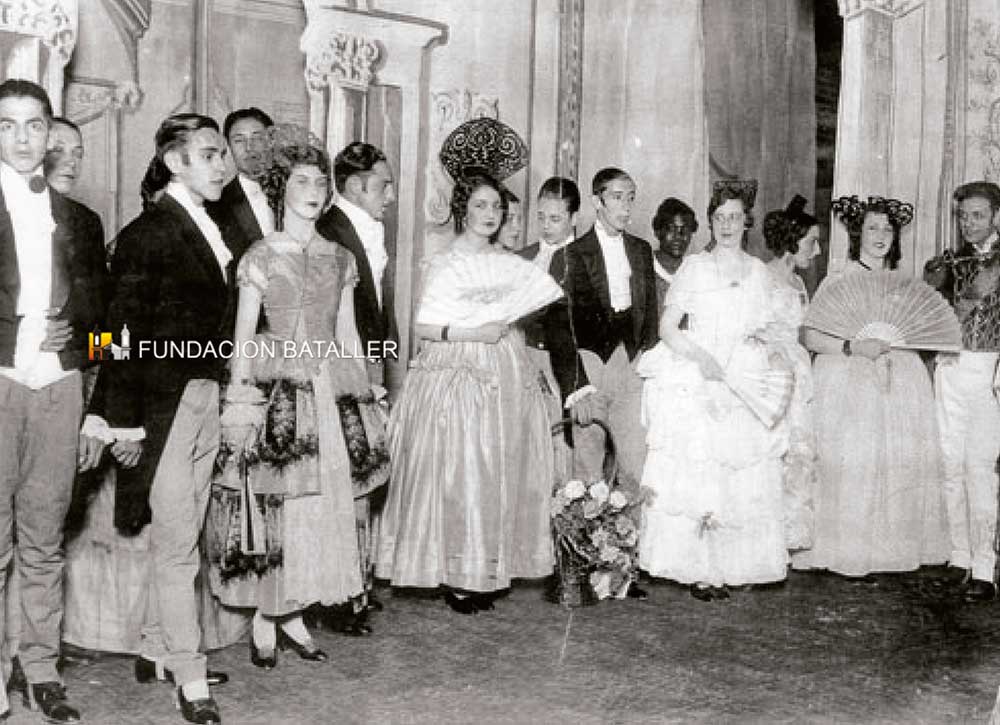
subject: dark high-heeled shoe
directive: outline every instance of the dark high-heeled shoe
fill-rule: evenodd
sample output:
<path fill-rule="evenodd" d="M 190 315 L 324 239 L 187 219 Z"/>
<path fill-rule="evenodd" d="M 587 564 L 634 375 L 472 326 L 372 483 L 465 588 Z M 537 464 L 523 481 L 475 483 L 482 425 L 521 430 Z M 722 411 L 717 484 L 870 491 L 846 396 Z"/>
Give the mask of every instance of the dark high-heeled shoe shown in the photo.
<path fill-rule="evenodd" d="M 262 655 L 251 635 L 250 640 L 250 661 L 257 667 L 267 670 L 273 669 L 277 665 L 276 651 L 272 649 L 267 657 Z"/>
<path fill-rule="evenodd" d="M 470 595 L 467 599 L 471 600 L 478 610 L 483 611 L 495 610 L 495 601 L 500 594 L 497 592 L 477 592 Z"/>
<path fill-rule="evenodd" d="M 709 586 L 700 586 L 696 584 L 692 584 L 690 587 L 690 592 L 691 596 L 701 601 L 711 601 L 713 598 L 713 588 Z"/>
<path fill-rule="evenodd" d="M 445 591 L 443 598 L 446 604 L 454 611 L 463 614 L 476 614 L 479 610 L 475 603 L 471 597 L 459 597 L 451 591 Z"/>
<path fill-rule="evenodd" d="M 282 650 L 291 650 L 297 654 L 302 659 L 310 661 L 324 662 L 328 661 L 328 655 L 313 643 L 312 649 L 295 640 L 284 631 L 279 628 L 277 637 L 278 647 Z"/>

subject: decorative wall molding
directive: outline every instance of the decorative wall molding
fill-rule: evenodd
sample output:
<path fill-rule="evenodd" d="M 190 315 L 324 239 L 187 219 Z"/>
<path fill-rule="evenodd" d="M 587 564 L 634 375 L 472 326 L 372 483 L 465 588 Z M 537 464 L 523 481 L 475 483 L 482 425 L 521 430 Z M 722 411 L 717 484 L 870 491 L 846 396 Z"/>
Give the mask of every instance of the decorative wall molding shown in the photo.
<path fill-rule="evenodd" d="M 246 18 L 293 25 L 300 27 L 304 27 L 306 17 L 302 0 L 215 0 L 211 7 L 214 12 Z"/>
<path fill-rule="evenodd" d="M 584 27 L 584 0 L 560 0 L 560 35 L 558 91 L 559 99 L 556 142 L 556 159 L 557 173 L 568 178 L 577 178 L 580 153 Z"/>
<path fill-rule="evenodd" d="M 977 18 L 971 24 L 969 35 L 968 62 L 968 95 L 966 109 L 969 126 L 967 143 L 981 152 L 982 165 L 980 169 L 967 169 L 970 175 L 1000 184 L 1000 22 L 995 19 Z"/>
<path fill-rule="evenodd" d="M 838 0 L 840 13 L 845 19 L 849 18 L 867 11 L 872 11 L 895 17 L 905 15 L 923 4 L 925 0 Z"/>
<path fill-rule="evenodd" d="M 431 131 L 428 143 L 430 152 L 426 169 L 427 194 L 425 198 L 424 211 L 428 221 L 438 225 L 446 223 L 450 215 L 450 200 L 453 182 L 437 156 L 437 151 L 451 132 L 464 122 L 474 118 L 487 117 L 499 120 L 499 97 L 486 95 L 467 89 L 452 89 L 431 93 L 430 120 Z"/>
<path fill-rule="evenodd" d="M 4 31 L 39 37 L 52 53 L 59 55 L 66 63 L 71 56 L 76 42 L 78 13 L 77 0 L 56 0 L 48 2 L 41 0 L 0 0 L 0 31 Z"/>
<path fill-rule="evenodd" d="M 309 102 L 309 130 L 323 140 L 330 153 L 339 153 L 354 131 L 353 113 L 360 93 L 363 114 L 372 95 L 384 91 L 372 89 L 373 84 L 398 88 L 398 107 L 394 108 L 389 141 L 398 155 L 397 179 L 414 181 L 398 184 L 396 228 L 391 230 L 395 243 L 395 303 L 397 323 L 400 330 L 399 366 L 390 364 L 386 379 L 391 390 L 398 390 L 414 343 L 410 324 L 414 306 L 415 272 L 424 253 L 423 226 L 424 173 L 429 157 L 427 119 L 429 104 L 430 51 L 447 41 L 448 26 L 426 18 L 378 11 L 368 2 L 350 2 L 347 6 L 327 0 L 303 0 L 306 13 L 306 27 L 299 44 L 306 57 L 305 79 Z"/>
<path fill-rule="evenodd" d="M 105 10 L 112 21 L 128 52 L 129 60 L 132 67 L 132 77 L 138 83 L 138 44 L 140 39 L 149 28 L 152 10 L 152 0 L 102 0 Z"/>
<path fill-rule="evenodd" d="M 313 33 L 309 39 L 308 47 L 303 47 L 306 57 L 305 79 L 309 92 L 318 92 L 334 82 L 339 85 L 364 91 L 375 79 L 375 66 L 381 53 L 378 43 L 370 38 L 345 32 L 341 32 L 321 37 Z"/>

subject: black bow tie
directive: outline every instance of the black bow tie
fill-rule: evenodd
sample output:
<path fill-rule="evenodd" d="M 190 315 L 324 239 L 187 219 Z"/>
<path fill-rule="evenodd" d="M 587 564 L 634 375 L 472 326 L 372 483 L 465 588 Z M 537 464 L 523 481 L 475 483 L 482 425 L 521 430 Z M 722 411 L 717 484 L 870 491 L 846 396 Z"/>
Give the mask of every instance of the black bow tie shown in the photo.
<path fill-rule="evenodd" d="M 28 187 L 33 193 L 38 194 L 44 192 L 47 187 L 46 181 L 44 177 L 40 175 L 35 175 L 30 178 L 28 182 Z"/>

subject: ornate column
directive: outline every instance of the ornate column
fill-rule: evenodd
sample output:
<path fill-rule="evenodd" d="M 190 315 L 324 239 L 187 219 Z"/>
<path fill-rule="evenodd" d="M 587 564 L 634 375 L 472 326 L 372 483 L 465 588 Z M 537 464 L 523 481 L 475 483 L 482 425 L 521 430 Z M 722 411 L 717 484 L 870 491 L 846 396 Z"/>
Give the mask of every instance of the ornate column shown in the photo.
<path fill-rule="evenodd" d="M 584 26 L 584 0 L 560 0 L 559 59 L 558 93 L 559 101 L 557 125 L 556 174 L 572 179 L 577 179 L 579 168 L 580 146 L 580 128 L 582 96 Z"/>
<path fill-rule="evenodd" d="M 902 4 L 893 0 L 840 0 L 840 11 L 844 19 L 842 74 L 839 102 L 833 194 L 834 198 L 845 194 L 884 195 L 888 193 L 893 79 L 892 54 L 892 28 L 896 7 Z M 842 225 L 835 220 L 831 224 L 829 270 L 840 269 L 847 259 L 848 236 Z"/>
<path fill-rule="evenodd" d="M 351 89 L 366 93 L 375 76 L 374 68 L 381 52 L 375 38 L 339 31 L 317 39 L 313 34 L 317 26 L 309 25 L 303 38 L 303 50 L 307 56 L 305 75 L 310 104 L 310 130 L 320 138 L 325 139 L 330 153 L 335 154 L 353 139 L 348 137 L 349 127 L 345 91 Z"/>
<path fill-rule="evenodd" d="M 428 158 L 429 77 L 430 50 L 447 39 L 447 26 L 420 18 L 376 11 L 364 2 L 360 8 L 332 6 L 322 0 L 305 0 L 307 24 L 299 45 L 306 57 L 305 81 L 308 89 L 310 129 L 325 142 L 331 153 L 336 153 L 353 138 L 344 137 L 349 124 L 346 94 L 352 91 L 367 92 L 372 85 L 393 86 L 399 89 L 401 103 L 398 121 L 399 145 L 399 169 L 393 169 L 397 182 L 397 215 L 395 275 L 395 309 L 400 338 L 400 362 L 404 367 L 409 357 L 412 344 L 410 332 L 416 269 L 423 254 L 423 238 L 417 231 L 423 228 L 424 169 Z M 402 375 L 392 375 L 390 385 L 402 380 Z"/>
<path fill-rule="evenodd" d="M 14 51 L 8 56 L 2 77 L 20 77 L 35 81 L 47 89 L 55 114 L 61 114 L 64 82 L 64 70 L 72 55 L 76 42 L 78 22 L 78 0 L 25 0 L 15 3 L 5 3 L 0 9 L 0 31 L 23 37 L 16 42 Z"/>

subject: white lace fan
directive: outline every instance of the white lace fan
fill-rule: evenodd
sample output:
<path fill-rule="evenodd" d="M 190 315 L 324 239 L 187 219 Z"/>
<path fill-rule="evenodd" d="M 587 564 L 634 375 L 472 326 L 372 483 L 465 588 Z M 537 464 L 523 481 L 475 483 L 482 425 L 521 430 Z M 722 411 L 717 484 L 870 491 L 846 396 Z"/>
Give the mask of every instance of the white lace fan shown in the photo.
<path fill-rule="evenodd" d="M 845 339 L 879 338 L 886 340 L 895 348 L 941 351 L 959 351 L 962 344 L 961 326 L 950 305 L 937 291 L 922 281 L 887 272 L 847 275 L 823 285 L 810 305 L 803 325 Z"/>
<path fill-rule="evenodd" d="M 762 352 L 754 356 L 735 355 L 726 368 L 724 382 L 747 406 L 766 427 L 773 428 L 783 417 L 791 401 L 794 387 L 794 375 L 788 368 L 768 366 Z"/>
<path fill-rule="evenodd" d="M 421 300 L 416 321 L 423 324 L 464 326 L 473 327 L 492 322 L 511 323 L 559 299 L 563 294 L 561 287 L 548 273 L 514 254 L 472 254 L 449 262 L 439 270 L 432 272 Z"/>

